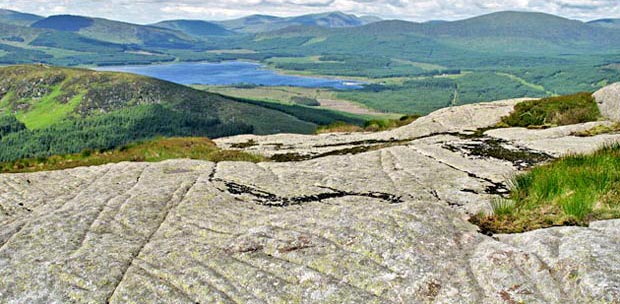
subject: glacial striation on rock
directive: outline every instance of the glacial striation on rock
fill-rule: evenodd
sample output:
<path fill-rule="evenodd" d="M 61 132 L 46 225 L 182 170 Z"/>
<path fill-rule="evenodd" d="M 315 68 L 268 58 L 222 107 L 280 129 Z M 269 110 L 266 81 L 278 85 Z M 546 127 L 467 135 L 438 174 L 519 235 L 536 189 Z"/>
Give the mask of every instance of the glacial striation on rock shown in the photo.
<path fill-rule="evenodd" d="M 620 220 L 596 222 L 589 227 L 559 227 L 512 235 L 485 236 L 467 221 L 468 215 L 489 209 L 489 201 L 507 191 L 506 180 L 523 169 L 564 154 L 589 150 L 610 142 L 620 142 L 620 135 L 599 135 L 583 139 L 570 134 L 591 128 L 593 123 L 545 130 L 499 129 L 482 133 L 473 131 L 496 124 L 519 100 L 515 100 L 443 109 L 400 129 L 374 134 L 240 136 L 218 140 L 218 144 L 272 156 L 284 153 L 300 155 L 300 161 L 258 163 L 175 160 L 158 163 L 124 163 L 52 172 L 0 175 L 0 302 L 5 303 L 490 303 L 618 303 L 620 294 Z"/>

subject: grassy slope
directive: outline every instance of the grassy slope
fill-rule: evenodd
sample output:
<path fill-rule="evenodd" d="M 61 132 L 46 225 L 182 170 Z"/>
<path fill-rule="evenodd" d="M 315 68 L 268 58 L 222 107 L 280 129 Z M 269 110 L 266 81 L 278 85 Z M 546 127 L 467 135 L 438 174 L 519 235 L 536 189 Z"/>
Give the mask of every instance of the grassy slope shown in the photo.
<path fill-rule="evenodd" d="M 15 11 L 3 9 L 0 9 L 0 21 L 1 23 L 17 25 L 23 26 L 27 26 L 35 22 L 44 18 L 40 16 L 31 14 L 23 13 Z"/>
<path fill-rule="evenodd" d="M 104 151 L 96 151 L 86 150 L 81 153 L 62 155 L 32 159 L 24 159 L 11 162 L 0 163 L 0 173 L 8 173 L 29 172 L 59 170 L 83 166 L 90 166 L 127 161 L 134 161 L 155 162 L 172 159 L 186 158 L 213 161 L 244 161 L 257 162 L 266 160 L 259 156 L 237 151 L 220 150 L 209 138 L 159 138 L 151 140 L 134 143 L 117 149 Z"/>
<path fill-rule="evenodd" d="M 604 148 L 591 155 L 574 155 L 565 157 L 543 166 L 535 168 L 528 172 L 513 179 L 510 200 L 499 200 L 493 204 L 494 214 L 489 216 L 480 214 L 472 218 L 472 222 L 477 223 L 485 232 L 502 233 L 515 233 L 547 227 L 562 225 L 586 225 L 592 221 L 616 218 L 620 218 L 620 146 L 616 145 Z"/>
<path fill-rule="evenodd" d="M 195 111 L 200 111 L 200 104 L 194 104 L 194 99 L 202 100 L 204 104 L 211 105 L 212 113 L 219 115 L 222 120 L 234 120 L 246 122 L 254 126 L 256 133 L 263 134 L 282 132 L 313 133 L 316 123 L 304 121 L 289 114 L 253 105 L 224 97 L 161 81 L 128 74 L 99 72 L 78 69 L 54 68 L 39 66 L 17 66 L 13 67 L 0 68 L 0 84 L 5 90 L 0 106 L 0 112 L 13 113 L 31 129 L 38 129 L 50 126 L 63 120 L 78 115 L 88 115 L 102 111 L 106 112 L 138 104 L 163 102 L 180 107 L 196 107 Z M 39 79 L 46 80 L 41 83 Z"/>
<path fill-rule="evenodd" d="M 248 133 L 262 134 L 285 133 L 313 134 L 318 126 L 340 121 L 361 125 L 367 120 L 359 116 L 308 107 L 234 98 L 214 94 L 167 82 L 136 75 L 44 66 L 25 65 L 0 68 L 0 117 L 8 115 L 12 125 L 12 133 L 0 135 L 0 160 L 4 161 L 57 154 L 76 153 L 84 149 L 109 149 L 138 140 L 143 140 L 159 136 L 194 136 L 217 137 Z"/>
<path fill-rule="evenodd" d="M 143 140 L 157 136 L 203 136 L 212 138 L 249 133 L 260 134 L 291 133 L 314 134 L 318 125 L 325 125 L 338 121 L 359 125 L 363 125 L 368 118 L 363 116 L 293 104 L 286 104 L 247 99 L 234 98 L 193 89 L 188 87 L 137 75 L 35 65 L 0 67 L 0 116 L 14 117 L 22 127 L 12 122 L 15 131 L 0 137 L 0 144 L 4 146 L 0 153 L 0 160 L 4 161 L 57 154 L 75 153 L 87 148 L 98 149 L 109 149 L 138 140 Z"/>
<path fill-rule="evenodd" d="M 66 32 L 78 33 L 89 38 L 119 44 L 128 44 L 149 45 L 153 46 L 161 44 L 172 48 L 176 44 L 190 47 L 194 40 L 181 32 L 168 29 L 146 26 L 99 18 L 63 15 L 49 17 L 38 21 L 31 25 L 30 27 L 56 30 Z"/>
<path fill-rule="evenodd" d="M 170 21 L 165 21 L 154 24 L 151 26 L 162 28 L 179 31 L 191 36 L 199 38 L 206 38 L 210 36 L 222 36 L 235 35 L 236 33 L 228 30 L 217 24 L 209 22 L 198 20 L 168 20 Z"/>
<path fill-rule="evenodd" d="M 285 87 L 269 87 L 263 86 L 238 88 L 233 86 L 214 86 L 196 85 L 191 87 L 208 91 L 234 97 L 261 100 L 268 102 L 273 102 L 291 105 L 297 103 L 294 98 L 304 97 L 314 99 L 326 99 L 345 102 L 352 102 L 347 100 L 336 98 L 337 91 L 327 89 L 319 88 Z M 403 115 L 391 113 L 377 113 L 375 114 L 362 115 L 356 114 L 361 119 L 397 119 Z M 330 110 L 322 107 L 312 106 L 307 111 L 316 111 L 320 109 Z M 350 115 L 344 113 L 342 115 Z"/>
<path fill-rule="evenodd" d="M 494 213 L 490 215 L 480 214 L 472 217 L 471 221 L 480 226 L 484 232 L 495 233 L 513 233 L 560 225 L 587 225 L 590 221 L 620 217 L 620 173 L 620 144 L 601 149 L 592 155 L 571 155 L 533 169 L 512 179 L 509 199 L 499 199 L 492 203 Z M 600 118 L 600 112 L 591 93 L 579 93 L 573 95 L 553 97 L 519 103 L 511 114 L 503 118 L 498 126 L 537 128 L 591 122 Z M 616 132 L 620 129 L 617 124 L 610 127 L 599 127 L 576 134 L 576 136 L 591 136 L 599 134 Z"/>

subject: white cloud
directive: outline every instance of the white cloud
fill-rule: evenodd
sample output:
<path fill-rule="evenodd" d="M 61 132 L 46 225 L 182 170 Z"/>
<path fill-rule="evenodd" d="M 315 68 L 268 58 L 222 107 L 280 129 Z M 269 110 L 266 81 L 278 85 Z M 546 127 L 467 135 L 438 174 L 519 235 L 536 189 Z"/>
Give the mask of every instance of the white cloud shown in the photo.
<path fill-rule="evenodd" d="M 386 18 L 395 18 L 415 21 L 460 19 L 495 11 L 508 10 L 540 11 L 572 18 L 586 20 L 601 18 L 620 18 L 620 1 L 616 0 L 208 0 L 63 0 L 59 1 L 39 0 L 0 0 L 0 7 L 44 15 L 58 14 L 62 13 L 95 16 L 138 23 L 149 23 L 164 19 L 183 18 L 218 20 L 233 18 L 253 14 L 265 14 L 286 16 L 337 10 L 360 15 L 375 15 Z"/>

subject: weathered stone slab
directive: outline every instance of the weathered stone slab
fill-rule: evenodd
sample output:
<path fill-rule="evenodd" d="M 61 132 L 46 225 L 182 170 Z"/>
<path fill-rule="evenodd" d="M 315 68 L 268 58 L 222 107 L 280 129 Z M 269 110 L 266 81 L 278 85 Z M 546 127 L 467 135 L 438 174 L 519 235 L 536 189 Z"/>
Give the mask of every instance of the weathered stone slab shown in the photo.
<path fill-rule="evenodd" d="M 350 142 L 354 135 L 356 140 L 407 139 L 378 150 L 345 153 L 296 162 L 278 163 L 211 162 L 175 160 L 158 163 L 124 163 L 52 172 L 0 175 L 0 303 L 456 303 L 614 303 L 620 301 L 620 221 L 595 222 L 589 227 L 550 228 L 516 235 L 484 236 L 467 220 L 468 214 L 488 209 L 490 200 L 506 191 L 504 180 L 533 164 L 570 152 L 580 144 L 589 152 L 612 135 L 580 139 L 569 134 L 591 126 L 585 125 L 545 130 L 507 129 L 490 131 L 478 136 L 466 131 L 494 124 L 512 109 L 513 101 L 442 110 L 403 128 L 381 134 L 335 135 L 312 137 L 261 136 L 258 147 L 245 147 L 250 151 L 273 152 L 265 143 L 289 141 L 292 147 L 305 140 L 297 151 L 309 151 L 316 145 L 335 147 L 365 145 Z M 518 162 L 511 156 L 531 156 L 531 162 Z M 222 139 L 221 143 L 232 142 L 236 139 Z"/>

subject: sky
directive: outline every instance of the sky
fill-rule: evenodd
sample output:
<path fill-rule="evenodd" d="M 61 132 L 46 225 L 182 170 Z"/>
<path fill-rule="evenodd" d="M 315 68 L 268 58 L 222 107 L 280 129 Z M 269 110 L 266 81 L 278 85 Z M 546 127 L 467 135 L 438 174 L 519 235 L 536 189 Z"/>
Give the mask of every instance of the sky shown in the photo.
<path fill-rule="evenodd" d="M 620 18 L 620 0 L 410 0 L 207 0 L 57 0 L 0 0 L 0 8 L 10 9 L 42 15 L 71 14 L 91 16 L 144 24 L 169 19 L 188 19 L 219 20 L 230 19 L 255 14 L 264 14 L 280 16 L 288 16 L 331 11 L 339 11 L 359 15 L 373 15 L 388 19 L 399 19 L 413 21 L 444 20 L 457 20 L 502 10 L 537 11 L 585 21 L 603 18 Z"/>

